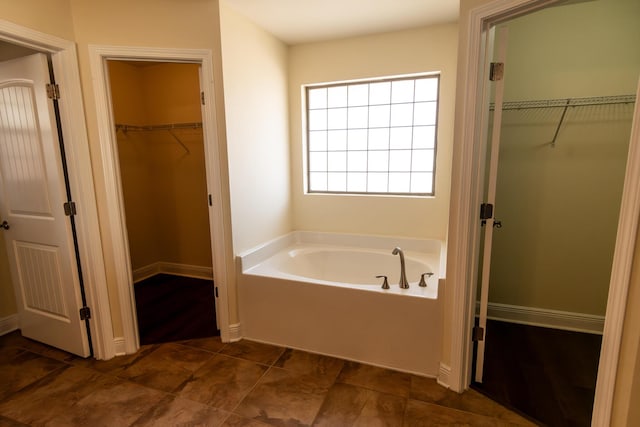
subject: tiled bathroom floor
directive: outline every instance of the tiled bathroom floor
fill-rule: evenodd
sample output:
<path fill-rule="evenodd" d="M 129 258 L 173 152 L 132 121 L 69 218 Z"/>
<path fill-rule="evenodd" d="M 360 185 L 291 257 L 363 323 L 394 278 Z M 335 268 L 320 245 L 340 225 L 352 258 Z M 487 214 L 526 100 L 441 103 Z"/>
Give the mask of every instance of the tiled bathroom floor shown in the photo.
<path fill-rule="evenodd" d="M 532 425 L 524 419 L 472 390 L 460 395 L 440 387 L 434 380 L 362 364 L 244 340 L 236 343 L 223 344 L 218 337 L 155 345 L 143 346 L 137 354 L 115 358 L 109 361 L 85 360 L 24 338 L 16 332 L 0 337 L 0 426 L 44 425 L 49 426 L 303 426 L 445 426 L 450 425 L 487 426 Z"/>

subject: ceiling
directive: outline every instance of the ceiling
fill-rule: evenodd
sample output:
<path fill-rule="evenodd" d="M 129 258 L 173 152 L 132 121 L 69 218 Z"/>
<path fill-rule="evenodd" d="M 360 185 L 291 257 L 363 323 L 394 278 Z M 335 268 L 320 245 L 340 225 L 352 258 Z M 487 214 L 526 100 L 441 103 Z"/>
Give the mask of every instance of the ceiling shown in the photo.
<path fill-rule="evenodd" d="M 226 0 L 227 4 L 282 41 L 289 45 L 369 34 L 393 31 L 436 24 L 457 22 L 459 10 L 459 0 Z"/>

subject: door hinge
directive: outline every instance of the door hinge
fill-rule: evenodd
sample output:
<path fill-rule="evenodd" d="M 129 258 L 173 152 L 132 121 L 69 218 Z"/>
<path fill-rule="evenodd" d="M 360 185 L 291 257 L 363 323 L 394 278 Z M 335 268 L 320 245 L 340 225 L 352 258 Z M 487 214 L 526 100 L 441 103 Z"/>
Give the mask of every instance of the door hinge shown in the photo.
<path fill-rule="evenodd" d="M 80 320 L 84 320 L 91 319 L 91 315 L 90 308 L 85 306 L 86 307 L 82 307 L 79 311 L 80 316 Z"/>
<path fill-rule="evenodd" d="M 485 220 L 489 219 L 493 217 L 493 204 L 487 203 L 482 203 L 480 207 L 480 218 L 481 220 Z"/>
<path fill-rule="evenodd" d="M 218 289 L 217 287 L 213 288 L 215 289 L 215 297 L 218 298 Z"/>
<path fill-rule="evenodd" d="M 202 91 L 200 95 L 201 99 L 201 104 L 204 105 L 205 105 L 205 95 L 203 91 Z"/>
<path fill-rule="evenodd" d="M 60 93 L 58 84 L 52 83 L 48 83 L 50 84 L 46 84 L 47 97 L 53 100 L 57 100 L 60 99 Z"/>
<path fill-rule="evenodd" d="M 212 196 L 210 193 L 208 196 L 208 202 L 209 206 L 213 206 L 213 203 Z"/>
<path fill-rule="evenodd" d="M 473 341 L 483 341 L 484 339 L 484 328 L 483 328 L 479 326 L 474 326 L 472 333 L 472 337 Z"/>
<path fill-rule="evenodd" d="M 490 81 L 498 81 L 503 79 L 504 73 L 504 63 L 500 62 L 492 62 L 490 65 L 490 70 L 489 77 Z"/>
<path fill-rule="evenodd" d="M 70 202 L 65 202 L 63 205 L 65 215 L 68 216 L 72 216 L 76 215 L 76 207 L 75 202 L 69 201 Z"/>

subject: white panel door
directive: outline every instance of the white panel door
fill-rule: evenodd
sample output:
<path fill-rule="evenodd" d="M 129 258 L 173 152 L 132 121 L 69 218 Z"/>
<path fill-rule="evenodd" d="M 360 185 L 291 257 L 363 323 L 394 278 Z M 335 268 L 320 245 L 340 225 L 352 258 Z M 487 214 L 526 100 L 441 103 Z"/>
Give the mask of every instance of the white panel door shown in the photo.
<path fill-rule="evenodd" d="M 502 109 L 504 89 L 504 80 L 501 78 L 495 81 L 494 90 L 494 110 L 490 146 L 488 178 L 485 203 L 495 206 L 498 165 L 498 159 L 500 142 L 502 117 Z M 484 233 L 482 266 L 481 273 L 481 280 L 479 317 L 478 326 L 486 332 L 489 289 L 491 254 L 495 218 L 492 214 L 486 221 Z M 495 62 L 505 64 L 508 32 L 506 26 L 496 30 L 495 49 Z M 483 339 L 478 340 L 475 371 L 475 382 L 482 382 L 484 361 L 485 340 L 490 339 L 485 332 Z"/>
<path fill-rule="evenodd" d="M 46 55 L 36 54 L 26 57 L 0 63 L 0 222 L 4 225 L 0 230 L 4 235 L 16 295 L 21 333 L 25 336 L 84 357 L 90 354 L 85 322 L 80 320 L 79 313 L 82 302 L 70 221 L 64 212 L 64 204 L 67 200 L 53 104 L 47 97 L 46 84 L 50 81 Z"/>

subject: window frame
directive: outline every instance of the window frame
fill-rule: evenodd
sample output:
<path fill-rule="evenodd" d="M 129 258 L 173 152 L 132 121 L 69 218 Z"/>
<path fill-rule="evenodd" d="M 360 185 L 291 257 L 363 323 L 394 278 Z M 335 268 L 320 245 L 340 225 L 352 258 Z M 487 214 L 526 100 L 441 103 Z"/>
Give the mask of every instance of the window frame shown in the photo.
<path fill-rule="evenodd" d="M 441 72 L 425 72 L 415 74 L 362 79 L 324 83 L 307 84 L 302 86 L 304 100 L 303 104 L 305 120 L 303 124 L 305 171 L 304 194 L 311 195 L 350 195 L 425 198 L 432 198 L 436 196 L 436 177 L 438 142 L 438 132 L 440 109 Z M 424 126 L 434 126 L 433 149 L 425 149 L 433 151 L 433 161 L 432 170 L 424 173 L 431 173 L 431 192 L 357 191 L 351 191 L 347 189 L 343 191 L 335 190 L 311 190 L 311 163 L 310 134 L 311 130 L 310 125 L 310 100 L 309 91 L 315 89 L 342 87 L 348 88 L 349 85 L 373 84 L 389 82 L 390 83 L 407 80 L 417 80 L 424 79 L 436 79 L 437 85 L 436 96 L 435 100 L 423 102 L 435 102 L 435 116 L 433 124 Z M 408 127 L 413 131 L 415 127 L 421 125 L 401 126 L 393 126 L 390 122 L 388 127 L 378 127 L 378 129 L 388 129 L 404 127 Z M 367 114 L 370 107 L 388 105 L 390 108 L 394 104 L 390 98 L 388 103 L 382 104 L 371 104 L 367 102 Z M 372 172 L 374 173 L 387 173 L 387 189 L 389 186 L 389 174 L 393 172 L 388 170 L 384 172 Z M 384 150 L 370 150 L 367 142 L 367 150 L 361 150 L 368 154 L 372 151 L 386 151 Z M 416 103 L 415 96 L 413 101 L 407 103 L 413 107 Z M 347 164 L 345 171 L 347 178 L 350 172 Z M 376 127 L 369 127 L 369 122 L 365 130 L 377 129 Z M 365 172 L 367 180 L 370 172 L 367 167 Z M 390 147 L 386 149 L 387 154 L 394 150 Z M 324 110 L 328 112 L 332 108 L 327 105 Z M 414 151 L 412 138 L 412 145 L 410 149 L 412 156 Z M 399 173 L 412 173 L 411 169 Z M 335 108 L 349 108 L 348 104 L 344 107 L 332 107 Z M 332 151 L 327 148 L 325 152 L 328 153 Z M 345 130 L 349 130 L 348 124 Z M 330 173 L 327 167 L 326 173 Z M 347 153 L 351 150 L 345 149 Z M 332 130 L 327 128 L 326 131 Z"/>

